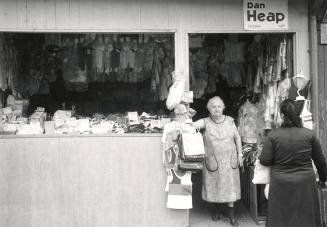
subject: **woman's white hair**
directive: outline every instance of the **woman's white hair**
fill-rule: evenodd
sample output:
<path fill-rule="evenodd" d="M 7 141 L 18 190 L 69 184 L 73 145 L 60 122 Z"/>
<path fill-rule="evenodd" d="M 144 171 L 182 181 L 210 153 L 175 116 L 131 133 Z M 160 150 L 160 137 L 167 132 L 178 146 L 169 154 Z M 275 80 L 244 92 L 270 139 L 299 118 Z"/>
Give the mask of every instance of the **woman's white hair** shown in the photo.
<path fill-rule="evenodd" d="M 207 107 L 208 111 L 210 107 L 211 107 L 212 103 L 216 101 L 222 103 L 223 107 L 223 109 L 225 109 L 225 105 L 222 99 L 218 96 L 213 96 L 215 97 L 210 98 L 208 102 L 207 103 Z"/>

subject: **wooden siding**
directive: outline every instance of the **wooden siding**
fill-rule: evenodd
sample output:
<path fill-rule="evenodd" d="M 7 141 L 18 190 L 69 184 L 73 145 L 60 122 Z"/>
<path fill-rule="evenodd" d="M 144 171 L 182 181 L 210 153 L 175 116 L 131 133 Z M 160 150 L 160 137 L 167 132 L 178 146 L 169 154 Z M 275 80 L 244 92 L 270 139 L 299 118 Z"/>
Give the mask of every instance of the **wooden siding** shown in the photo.
<path fill-rule="evenodd" d="M 176 69 L 184 71 L 188 74 L 188 47 L 187 32 L 213 32 L 217 33 L 244 32 L 243 27 L 243 0 L 129 0 L 18 0 L 11 1 L 4 0 L 0 2 L 0 31 L 47 31 L 51 32 L 55 31 L 62 32 L 69 31 L 74 32 L 93 31 L 116 32 L 122 31 L 131 32 L 174 31 L 176 36 L 175 43 Z M 308 34 L 308 0 L 289 0 L 289 31 L 297 33 L 296 44 L 297 49 L 295 61 L 295 65 L 296 71 L 303 69 L 306 75 L 309 75 L 309 56 L 308 51 L 309 47 Z"/>
<path fill-rule="evenodd" d="M 166 183 L 166 173 L 162 164 L 161 135 L 146 135 L 89 136 L 35 137 L 24 137 L 16 136 L 9 138 L 0 137 L 0 205 L 0 227 L 103 227 L 107 226 L 128 227 L 132 226 L 181 227 L 186 226 L 187 220 L 187 210 L 174 210 L 166 208 L 167 194 L 164 190 Z"/>
<path fill-rule="evenodd" d="M 318 90 L 317 95 L 318 93 L 319 122 L 319 133 L 320 141 L 322 145 L 322 147 L 325 153 L 326 156 L 327 154 L 327 63 L 327 46 L 325 45 L 319 45 L 320 39 L 319 35 L 318 38 Z"/>

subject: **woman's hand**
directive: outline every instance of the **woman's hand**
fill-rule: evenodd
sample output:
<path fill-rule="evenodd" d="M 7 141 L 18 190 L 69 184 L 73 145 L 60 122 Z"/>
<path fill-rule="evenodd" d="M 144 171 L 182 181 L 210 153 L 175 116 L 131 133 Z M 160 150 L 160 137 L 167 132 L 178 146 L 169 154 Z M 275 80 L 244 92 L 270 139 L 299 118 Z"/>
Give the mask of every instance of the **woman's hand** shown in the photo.
<path fill-rule="evenodd" d="M 317 183 L 321 186 L 319 187 L 326 188 L 327 188 L 327 182 L 324 182 L 320 181 Z"/>
<path fill-rule="evenodd" d="M 243 167 L 243 158 L 242 154 L 239 154 L 238 157 L 239 166 L 240 168 Z"/>

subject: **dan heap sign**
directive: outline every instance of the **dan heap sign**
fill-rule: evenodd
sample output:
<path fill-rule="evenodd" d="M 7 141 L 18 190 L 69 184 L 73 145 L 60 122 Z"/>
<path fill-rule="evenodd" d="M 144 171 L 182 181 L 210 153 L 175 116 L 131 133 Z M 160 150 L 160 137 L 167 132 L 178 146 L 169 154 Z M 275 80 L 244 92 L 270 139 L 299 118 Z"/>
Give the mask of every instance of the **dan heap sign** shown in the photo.
<path fill-rule="evenodd" d="M 288 30 L 288 1 L 286 0 L 243 0 L 244 26 L 244 30 Z"/>

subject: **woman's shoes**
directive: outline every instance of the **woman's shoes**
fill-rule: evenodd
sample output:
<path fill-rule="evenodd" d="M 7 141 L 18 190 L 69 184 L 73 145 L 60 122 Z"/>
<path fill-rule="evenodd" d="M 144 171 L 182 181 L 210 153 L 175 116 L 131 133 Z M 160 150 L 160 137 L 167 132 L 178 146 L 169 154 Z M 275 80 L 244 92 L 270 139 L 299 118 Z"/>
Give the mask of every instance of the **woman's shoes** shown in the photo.
<path fill-rule="evenodd" d="M 232 226 L 239 226 L 239 224 L 237 220 L 236 221 L 235 217 L 231 218 L 232 217 L 229 217 L 229 221 Z"/>
<path fill-rule="evenodd" d="M 220 220 L 222 217 L 222 213 L 219 211 L 215 213 L 213 213 L 212 218 L 212 220 L 216 222 Z"/>
<path fill-rule="evenodd" d="M 229 207 L 229 221 L 232 226 L 239 226 L 239 224 L 235 217 L 234 212 L 234 207 Z"/>

